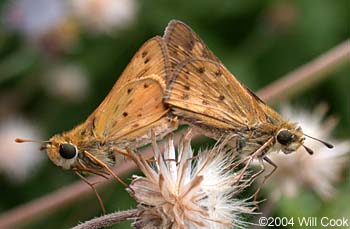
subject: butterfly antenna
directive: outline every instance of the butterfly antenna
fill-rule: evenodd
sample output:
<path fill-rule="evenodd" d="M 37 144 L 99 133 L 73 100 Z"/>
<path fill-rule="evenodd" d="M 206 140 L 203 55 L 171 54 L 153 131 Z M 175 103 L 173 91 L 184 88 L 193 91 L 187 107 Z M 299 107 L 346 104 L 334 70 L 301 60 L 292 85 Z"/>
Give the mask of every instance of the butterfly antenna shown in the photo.
<path fill-rule="evenodd" d="M 306 136 L 323 144 L 328 148 L 332 148 L 335 147 L 331 144 L 324 141 L 308 135 L 307 134 L 303 134 Z"/>
<path fill-rule="evenodd" d="M 29 139 L 17 138 L 16 137 L 15 142 L 20 143 L 32 142 L 37 143 L 50 143 L 50 141 L 46 140 L 48 141 L 33 140 Z M 42 146 L 38 149 L 41 151 L 46 150 L 47 148 L 46 146 Z"/>
<path fill-rule="evenodd" d="M 309 154 L 312 155 L 314 154 L 313 150 L 312 150 L 306 146 L 304 145 L 302 145 Z"/>
<path fill-rule="evenodd" d="M 17 138 L 16 137 L 15 142 L 20 143 L 30 142 L 41 143 L 49 143 L 51 142 L 47 140 L 47 141 L 36 140 L 26 139 L 21 138 Z"/>

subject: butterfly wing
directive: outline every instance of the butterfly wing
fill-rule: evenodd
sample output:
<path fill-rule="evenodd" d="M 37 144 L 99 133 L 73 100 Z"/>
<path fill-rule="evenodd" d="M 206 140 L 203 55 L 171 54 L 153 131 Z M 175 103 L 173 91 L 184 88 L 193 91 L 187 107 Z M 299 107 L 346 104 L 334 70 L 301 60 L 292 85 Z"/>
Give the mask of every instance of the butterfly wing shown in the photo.
<path fill-rule="evenodd" d="M 170 124 L 166 116 L 167 110 L 163 104 L 162 99 L 165 88 L 165 80 L 168 74 L 168 60 L 166 51 L 162 38 L 156 37 L 146 42 L 138 51 L 127 66 L 110 92 L 99 106 L 88 118 L 84 126 L 91 128 L 94 135 L 99 141 L 113 141 L 134 140 L 138 141 L 136 138 L 142 139 L 148 131 L 148 128 L 156 128 L 158 125 L 159 134 L 170 131 Z"/>
<path fill-rule="evenodd" d="M 169 23 L 163 38 L 167 46 L 171 64 L 174 69 L 172 77 L 168 84 L 168 93 L 165 101 L 174 107 L 175 113 L 206 124 L 221 128 L 229 128 L 246 126 L 255 124 L 267 118 L 264 113 L 262 108 L 267 106 L 256 95 L 243 85 L 225 68 L 221 62 L 190 27 L 179 21 L 174 20 Z"/>
<path fill-rule="evenodd" d="M 175 69 L 178 65 L 184 61 L 191 59 L 208 59 L 220 63 L 220 61 L 214 54 L 205 44 L 199 37 L 190 27 L 185 24 L 181 22 L 176 20 L 172 20 L 168 25 L 165 31 L 163 38 L 167 46 L 170 58 L 170 62 L 173 69 Z"/>
<path fill-rule="evenodd" d="M 100 129 L 96 126 L 95 131 L 101 134 L 110 141 L 131 141 L 135 140 L 142 143 L 148 136 L 150 129 L 153 129 L 157 135 L 162 133 L 164 131 L 170 131 L 170 122 L 165 116 L 168 110 L 164 105 L 162 99 L 164 95 L 164 86 L 159 83 L 160 80 L 158 75 L 152 75 L 127 83 L 118 93 L 119 100 L 123 101 L 116 106 L 109 109 L 115 109 L 113 114 L 109 115 L 104 115 L 104 117 L 108 118 L 107 125 Z M 100 122 L 101 120 L 95 118 L 94 123 Z"/>
<path fill-rule="evenodd" d="M 107 95 L 105 99 L 97 109 L 104 106 L 105 103 L 109 103 L 110 97 L 114 97 L 115 93 L 128 82 L 141 78 L 145 76 L 155 74 L 161 76 L 159 77 L 163 79 L 164 83 L 167 76 L 168 78 L 170 67 L 170 62 L 169 64 L 167 49 L 161 37 L 156 36 L 144 43 L 140 49 L 136 53 L 133 57 L 130 62 L 120 76 L 108 95 Z"/>
<path fill-rule="evenodd" d="M 266 120 L 265 114 L 259 106 L 260 101 L 255 98 L 246 87 L 239 82 L 222 64 L 208 60 L 195 59 L 184 62 L 174 73 L 172 80 L 169 85 L 167 96 L 165 100 L 173 109 L 175 114 L 185 119 L 194 121 L 198 123 L 218 128 L 231 129 L 241 128 L 253 126 Z"/>

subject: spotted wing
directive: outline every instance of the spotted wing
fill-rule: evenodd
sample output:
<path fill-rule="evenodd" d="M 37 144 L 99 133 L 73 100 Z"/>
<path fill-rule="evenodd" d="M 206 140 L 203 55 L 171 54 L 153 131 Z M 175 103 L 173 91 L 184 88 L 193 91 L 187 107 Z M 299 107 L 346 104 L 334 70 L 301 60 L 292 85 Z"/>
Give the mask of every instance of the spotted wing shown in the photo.
<path fill-rule="evenodd" d="M 140 49 L 136 53 L 120 76 L 108 95 L 107 96 L 98 109 L 104 105 L 104 104 L 109 102 L 110 98 L 115 96 L 115 92 L 120 90 L 126 83 L 152 74 L 157 74 L 165 81 L 166 77 L 168 77 L 170 68 L 170 62 L 169 64 L 167 49 L 161 37 L 156 36 L 144 43 Z"/>
<path fill-rule="evenodd" d="M 101 138 L 105 138 L 111 141 L 143 141 L 148 135 L 150 129 L 155 129 L 156 134 L 161 134 L 161 132 L 170 130 L 168 119 L 165 117 L 168 110 L 164 105 L 162 99 L 164 95 L 164 85 L 159 83 L 160 80 L 158 75 L 150 75 L 138 80 L 132 81 L 128 83 L 118 91 L 114 107 L 111 102 L 111 105 L 106 107 L 107 109 L 105 113 L 94 119 L 94 131 L 97 133 L 102 134 Z M 102 121 L 106 125 L 98 125 L 102 122 L 101 118 L 106 119 Z M 105 110 L 101 110 L 102 113 Z"/>
<path fill-rule="evenodd" d="M 256 99 L 254 94 L 252 93 L 233 76 L 222 64 L 208 60 L 197 59 L 188 61 L 179 66 L 173 76 L 168 88 L 167 96 L 165 100 L 173 109 L 175 114 L 187 120 L 217 128 L 232 129 L 253 126 L 266 120 L 265 114 L 259 105 L 260 101 Z"/>
<path fill-rule="evenodd" d="M 195 32 L 188 26 L 182 22 L 176 20 L 172 20 L 168 25 L 165 31 L 163 38 L 167 46 L 170 58 L 170 62 L 173 69 L 175 69 L 178 65 L 184 61 L 192 59 L 208 59 L 220 63 L 220 61 L 214 54 L 205 44 Z"/>
<path fill-rule="evenodd" d="M 156 37 L 147 42 L 141 47 L 123 72 L 110 92 L 99 106 L 90 116 L 86 122 L 86 126 L 89 126 L 96 138 L 102 141 L 122 141 L 123 139 L 134 140 L 143 137 L 150 127 L 155 128 L 158 124 L 159 128 L 159 132 L 168 132 L 169 123 L 166 116 L 167 110 L 162 103 L 162 99 L 165 88 L 165 80 L 168 75 L 168 59 L 162 38 Z"/>

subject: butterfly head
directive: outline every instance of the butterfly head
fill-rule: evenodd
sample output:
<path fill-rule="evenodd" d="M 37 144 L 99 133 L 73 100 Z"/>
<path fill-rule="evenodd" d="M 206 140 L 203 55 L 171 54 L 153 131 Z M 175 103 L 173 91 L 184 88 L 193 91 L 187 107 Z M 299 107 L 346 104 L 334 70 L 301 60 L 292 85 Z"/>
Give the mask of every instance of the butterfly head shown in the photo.
<path fill-rule="evenodd" d="M 114 163 L 113 159 L 110 158 L 100 159 L 98 154 L 95 156 L 88 152 L 84 150 L 80 149 L 84 155 L 79 157 L 79 150 L 77 145 L 68 140 L 68 136 L 64 134 L 62 135 L 56 135 L 51 138 L 47 141 L 42 141 L 26 139 L 18 138 L 14 140 L 18 143 L 29 142 L 46 143 L 46 145 L 40 147 L 40 150 L 46 150 L 48 156 L 52 162 L 56 165 L 61 167 L 65 169 L 71 169 L 77 173 L 83 172 L 87 172 L 102 176 L 106 178 L 106 175 L 110 174 L 119 182 L 126 186 L 128 186 L 108 167 L 113 165 Z"/>
<path fill-rule="evenodd" d="M 293 152 L 297 150 L 301 146 L 303 146 L 306 151 L 311 155 L 313 154 L 313 150 L 304 145 L 305 137 L 308 137 L 319 142 L 323 144 L 328 148 L 333 148 L 333 145 L 331 144 L 306 134 L 302 131 L 301 127 L 296 127 L 292 125 L 288 127 L 284 127 L 279 130 L 276 135 L 276 140 L 279 144 L 280 145 L 280 149 L 286 154 L 292 153 Z"/>
<path fill-rule="evenodd" d="M 47 141 L 43 141 L 26 139 L 18 138 L 14 140 L 18 143 L 30 142 L 41 143 L 45 143 L 45 146 L 40 146 L 40 151 L 45 150 L 47 151 L 47 154 L 51 161 L 56 165 L 61 167 L 65 169 L 71 169 L 75 167 L 76 167 L 78 154 L 78 147 L 74 144 L 70 142 L 67 141 L 63 136 L 59 135 L 54 135 L 51 139 Z"/>
<path fill-rule="evenodd" d="M 58 166 L 59 166 L 65 169 L 70 169 L 74 167 L 75 166 L 78 154 L 78 150 L 77 146 L 70 142 L 68 142 L 60 136 L 55 136 L 50 139 L 50 140 L 48 144 L 47 143 L 45 147 L 43 147 L 47 149 L 47 154 L 51 161 Z"/>
<path fill-rule="evenodd" d="M 303 133 L 300 127 L 295 128 L 291 127 L 287 128 L 284 127 L 279 130 L 276 135 L 276 140 L 279 144 L 282 151 L 286 154 L 292 153 L 292 152 L 296 151 L 299 147 L 303 145 L 305 138 Z"/>

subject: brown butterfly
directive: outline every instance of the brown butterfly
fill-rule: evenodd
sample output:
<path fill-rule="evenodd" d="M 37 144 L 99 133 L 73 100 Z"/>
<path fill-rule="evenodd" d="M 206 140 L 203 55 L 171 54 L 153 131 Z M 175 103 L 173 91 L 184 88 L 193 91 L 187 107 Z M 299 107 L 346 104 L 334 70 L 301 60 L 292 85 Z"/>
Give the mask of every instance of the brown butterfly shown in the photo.
<path fill-rule="evenodd" d="M 170 57 L 171 66 L 175 69 L 168 84 L 165 101 L 171 109 L 173 114 L 186 123 L 199 128 L 204 134 L 217 140 L 225 136 L 232 137 L 231 145 L 240 152 L 263 158 L 276 168 L 274 164 L 265 155 L 270 151 L 276 151 L 280 150 L 287 154 L 297 150 L 300 146 L 304 146 L 308 153 L 313 154 L 312 150 L 303 145 L 306 134 L 303 133 L 301 128 L 295 123 L 288 122 L 276 112 L 268 106 L 248 88 L 238 81 L 226 68 L 214 54 L 210 51 L 202 40 L 185 24 L 179 21 L 171 21 L 165 31 L 164 40 L 167 46 Z M 332 145 L 319 140 L 331 149 Z"/>
<path fill-rule="evenodd" d="M 117 81 L 110 92 L 94 112 L 87 118 L 85 122 L 79 125 L 70 131 L 55 135 L 48 140 L 46 145 L 41 149 L 47 149 L 47 155 L 56 165 L 67 169 L 71 169 L 78 172 L 85 172 L 92 173 L 103 176 L 109 173 L 123 183 L 109 168 L 123 160 L 123 155 L 118 153 L 121 148 L 130 147 L 135 148 L 149 143 L 151 139 L 150 129 L 152 129 L 156 136 L 161 137 L 170 132 L 176 127 L 176 122 L 167 117 L 168 110 L 162 102 L 166 87 L 165 81 L 169 74 L 169 63 L 165 46 L 161 37 L 156 37 L 146 42 L 137 52 Z M 17 139 L 17 142 L 32 141 L 30 140 Z"/>

